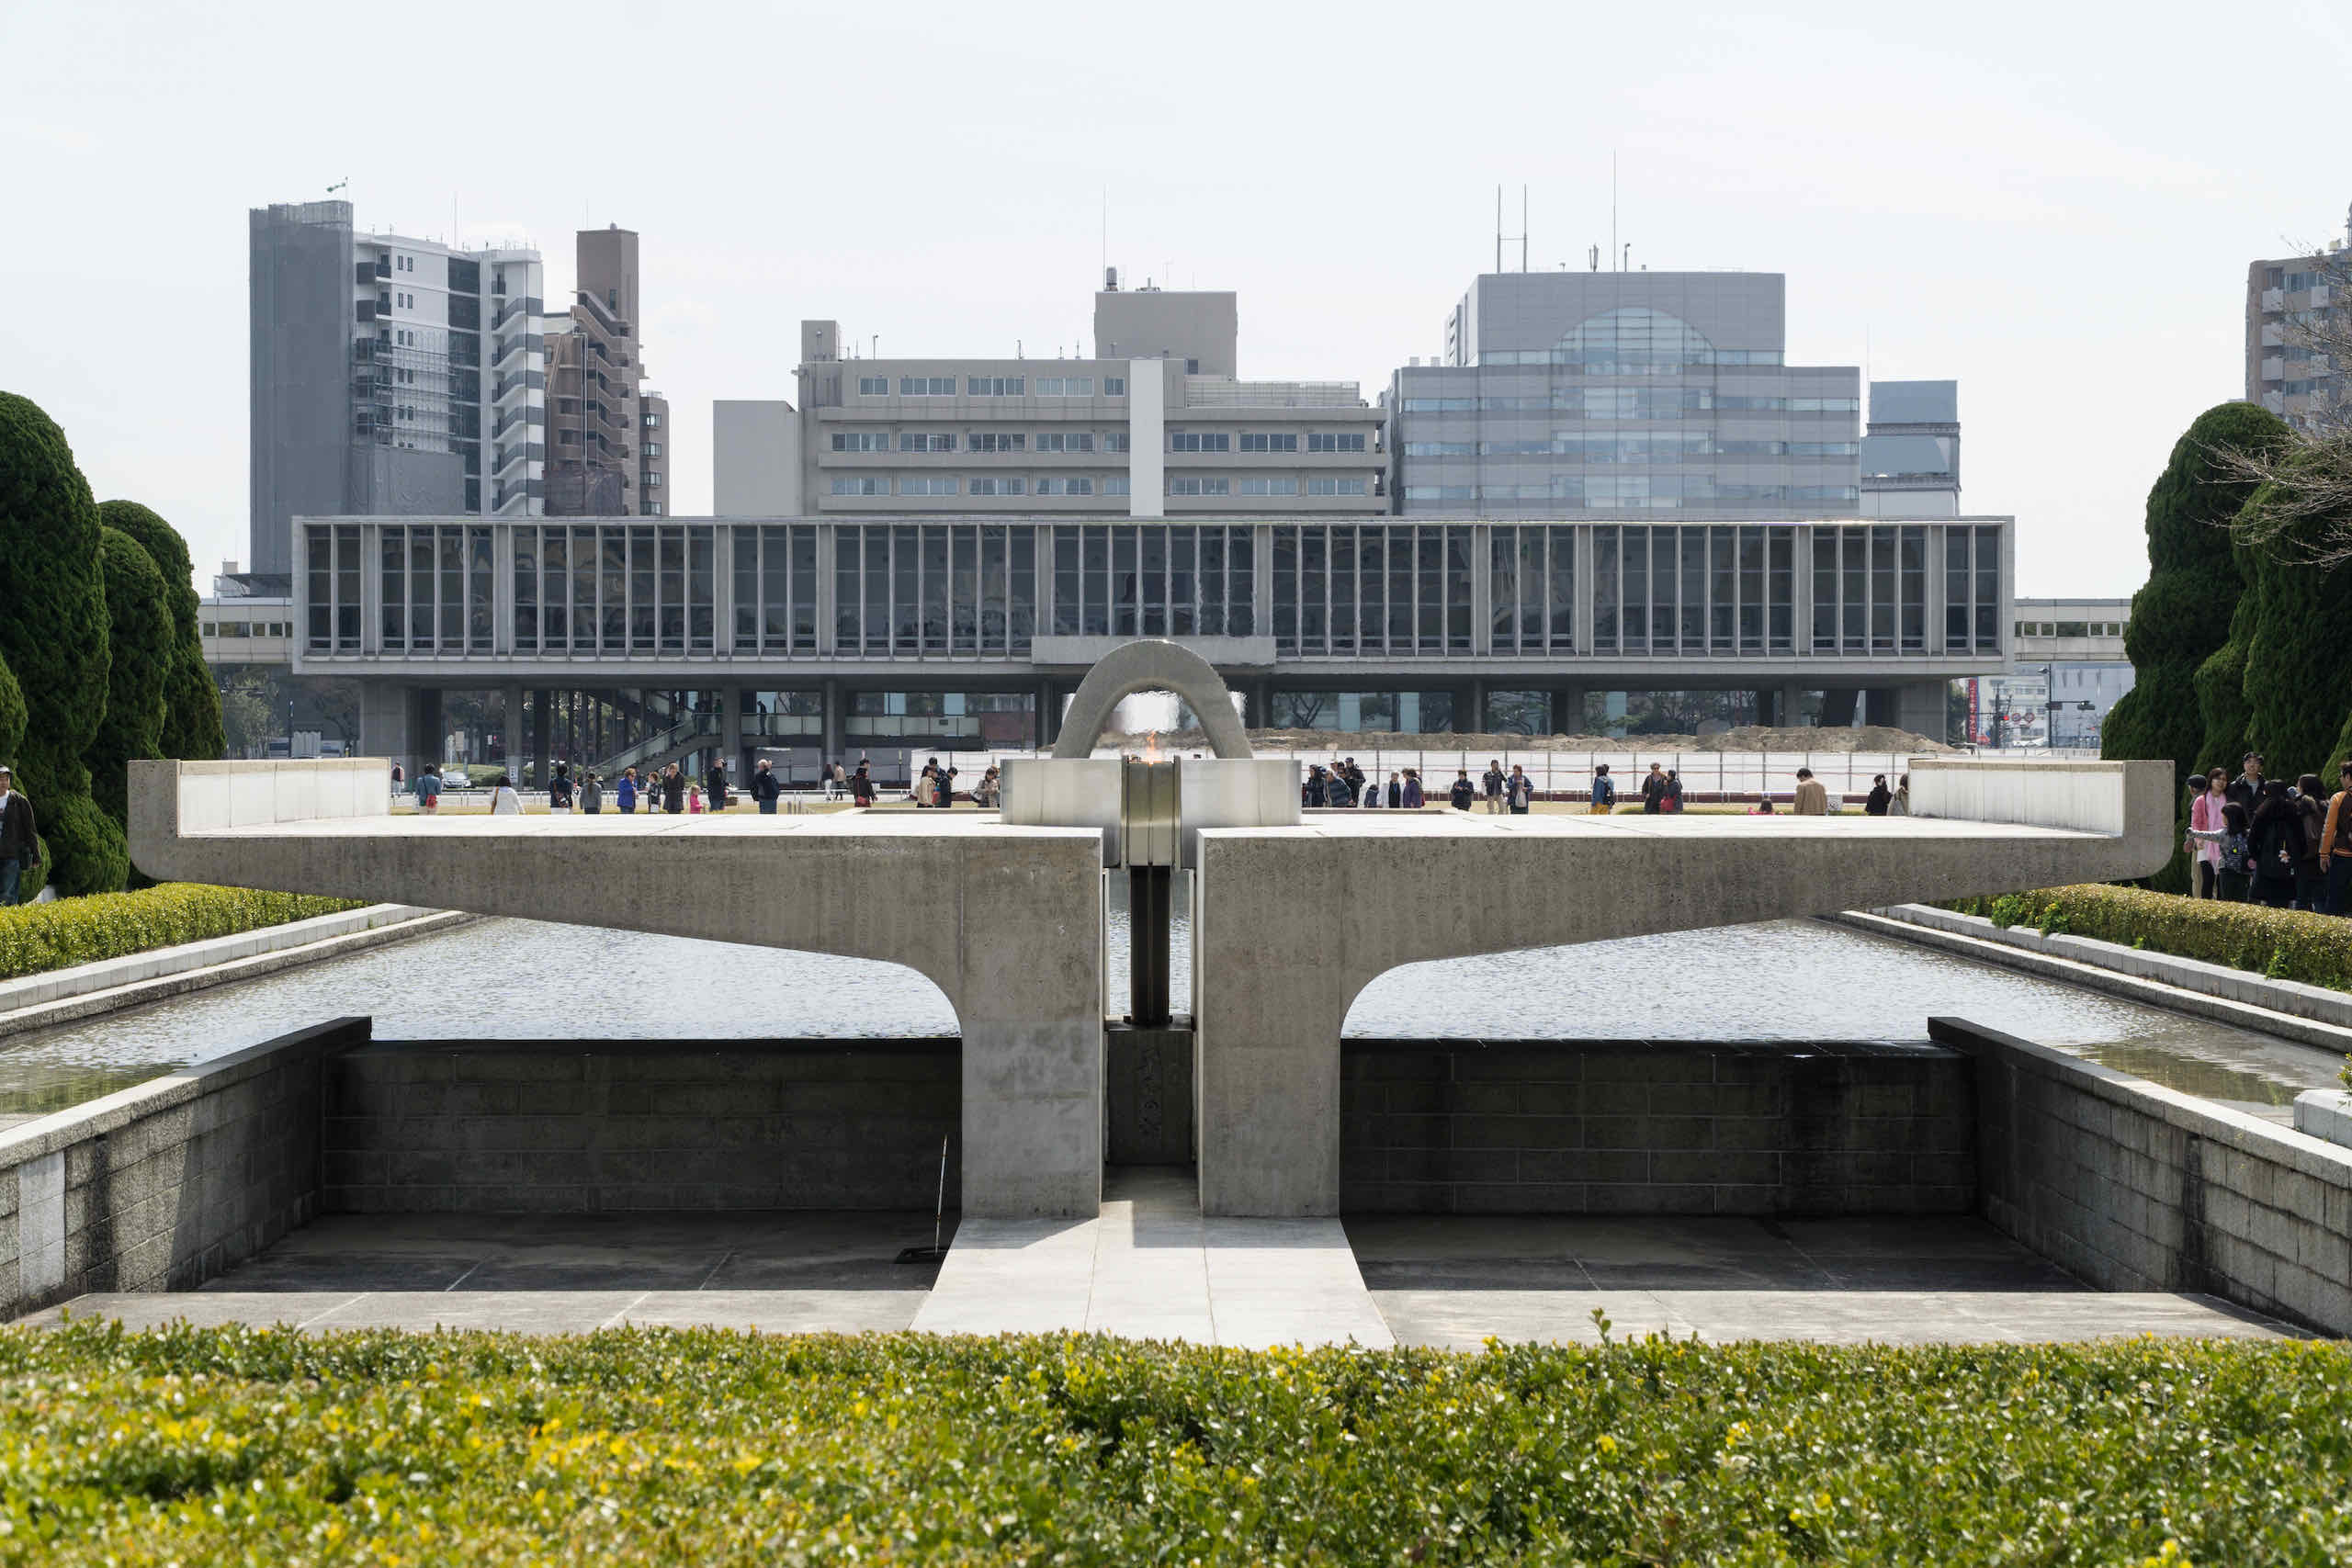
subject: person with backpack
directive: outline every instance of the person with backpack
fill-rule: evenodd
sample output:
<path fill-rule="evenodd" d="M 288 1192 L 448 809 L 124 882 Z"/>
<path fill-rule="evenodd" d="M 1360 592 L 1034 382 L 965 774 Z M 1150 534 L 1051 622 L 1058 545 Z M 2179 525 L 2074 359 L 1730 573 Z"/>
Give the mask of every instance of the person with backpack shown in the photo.
<path fill-rule="evenodd" d="M 412 786 L 421 812 L 436 814 L 438 799 L 444 788 L 443 778 L 434 764 L 428 763 L 420 771 Z"/>
<path fill-rule="evenodd" d="M 2302 823 L 2284 780 L 2269 779 L 2261 782 L 2257 803 L 2249 819 L 2249 834 L 2254 858 L 2252 896 L 2255 901 L 2274 908 L 2288 908 L 2292 902 L 2295 887 L 2296 867 L 2302 852 Z"/>
<path fill-rule="evenodd" d="M 549 784 L 549 808 L 551 812 L 571 810 L 573 804 L 573 785 L 568 762 L 558 762 Z"/>
<path fill-rule="evenodd" d="M 2298 817 L 2302 846 L 2296 863 L 2294 907 L 2311 912 L 2323 912 L 2326 907 L 2326 875 L 2320 860 L 2324 844 L 2326 811 L 2322 800 L 2318 775 L 2309 773 L 2299 777 L 2292 798 Z"/>
<path fill-rule="evenodd" d="M 1605 763 L 1596 764 L 1590 793 L 1590 815 L 1607 815 L 1613 812 L 1616 794 L 1613 779 L 1610 775 L 1610 765 Z"/>
<path fill-rule="evenodd" d="M 2214 829 L 2189 829 L 2188 837 L 2197 841 L 2213 843 L 2218 847 L 2217 879 L 2220 898 L 2224 901 L 2246 901 L 2251 886 L 2254 857 L 2249 836 L 2249 820 L 2245 806 L 2233 799 L 2225 801 L 2222 808 L 2222 825 Z"/>
<path fill-rule="evenodd" d="M 750 791 L 760 814 L 775 814 L 782 786 L 774 773 L 771 760 L 762 757 L 756 766 Z"/>

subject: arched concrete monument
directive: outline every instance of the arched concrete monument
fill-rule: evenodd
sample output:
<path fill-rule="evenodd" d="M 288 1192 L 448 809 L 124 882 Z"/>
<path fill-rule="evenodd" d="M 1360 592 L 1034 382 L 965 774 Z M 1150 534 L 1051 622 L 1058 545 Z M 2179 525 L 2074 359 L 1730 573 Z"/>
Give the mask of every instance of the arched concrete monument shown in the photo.
<path fill-rule="evenodd" d="M 1173 641 L 1145 639 L 1125 644 L 1096 662 L 1074 692 L 1052 755 L 1057 760 L 1087 759 L 1123 699 L 1136 693 L 1166 690 L 1184 699 L 1199 719 L 1212 751 L 1219 760 L 1246 761 L 1253 755 L 1244 729 L 1232 706 L 1229 691 L 1212 665 L 1197 653 Z"/>

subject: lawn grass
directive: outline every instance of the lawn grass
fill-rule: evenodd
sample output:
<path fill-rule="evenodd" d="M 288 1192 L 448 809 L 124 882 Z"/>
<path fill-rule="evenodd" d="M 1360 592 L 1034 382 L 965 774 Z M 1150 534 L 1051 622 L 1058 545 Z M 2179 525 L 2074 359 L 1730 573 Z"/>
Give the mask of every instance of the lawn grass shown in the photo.
<path fill-rule="evenodd" d="M 1287 1562 L 2320 1564 L 2352 1555 L 2352 1352 L 2341 1344 L 2131 1341 L 2087 1347 L 1880 1348 L 1647 1342 L 1584 1348 L 1243 1353 L 1080 1337 L 763 1337 L 710 1331 L 625 1330 L 579 1337 L 173 1329 L 143 1334 L 78 1325 L 60 1330 L 0 1330 L 0 1562 L 52 1564 L 364 1563 Z"/>

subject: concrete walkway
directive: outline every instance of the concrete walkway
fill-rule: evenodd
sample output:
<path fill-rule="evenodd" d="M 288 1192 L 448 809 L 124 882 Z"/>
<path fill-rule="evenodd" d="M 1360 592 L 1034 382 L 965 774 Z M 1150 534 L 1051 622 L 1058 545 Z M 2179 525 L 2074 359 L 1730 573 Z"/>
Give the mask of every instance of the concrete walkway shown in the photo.
<path fill-rule="evenodd" d="M 1083 1221 L 965 1221 L 913 1326 L 923 1332 L 982 1334 L 1069 1330 L 1261 1348 L 1280 1344 L 1392 1346 L 1394 1339 L 1368 1293 L 1344 1230 L 1338 1220 L 1203 1218 L 1188 1169 L 1114 1169 L 1107 1172 L 1100 1218 Z"/>
<path fill-rule="evenodd" d="M 1975 1218 L 1762 1220 L 1699 1218 L 1362 1216 L 1346 1224 L 1373 1299 L 1402 1344 L 1476 1350 L 1488 1336 L 1513 1342 L 1598 1343 L 1597 1309 L 1619 1339 L 1656 1333 L 1704 1340 L 1797 1339 L 1842 1344 L 2034 1343 L 2142 1336 L 2251 1338 L 2298 1337 L 2301 1331 L 2208 1295 L 2097 1292 Z"/>

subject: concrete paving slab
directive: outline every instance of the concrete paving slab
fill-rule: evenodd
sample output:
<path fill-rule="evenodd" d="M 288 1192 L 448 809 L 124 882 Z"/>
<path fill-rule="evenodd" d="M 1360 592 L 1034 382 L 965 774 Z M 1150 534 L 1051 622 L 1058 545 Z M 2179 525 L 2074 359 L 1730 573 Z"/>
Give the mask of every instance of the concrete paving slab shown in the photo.
<path fill-rule="evenodd" d="M 712 1290 L 683 1292 L 652 1292 L 626 1313 L 624 1322 L 636 1325 L 747 1329 L 771 1333 L 836 1333 L 896 1332 L 909 1328 L 926 1292 L 921 1290 Z"/>
<path fill-rule="evenodd" d="M 283 1292 L 246 1294 L 187 1292 L 107 1292 L 87 1294 L 16 1320 L 26 1326 L 55 1326 L 70 1316 L 76 1319 L 101 1318 L 115 1321 L 132 1330 L 149 1329 L 183 1322 L 198 1328 L 243 1325 L 301 1326 L 359 1298 L 351 1291 L 328 1292 Z"/>

